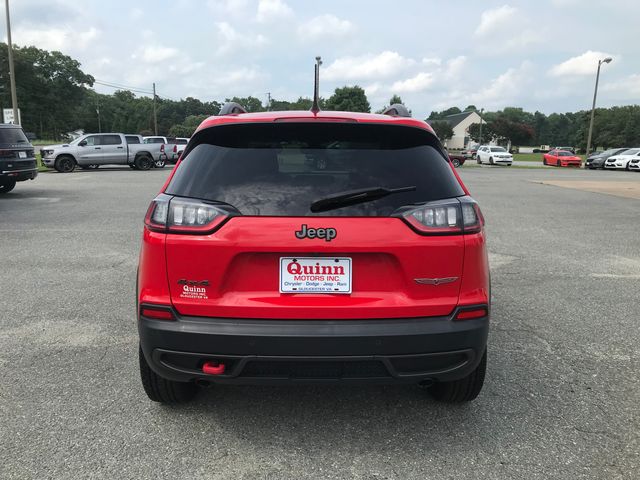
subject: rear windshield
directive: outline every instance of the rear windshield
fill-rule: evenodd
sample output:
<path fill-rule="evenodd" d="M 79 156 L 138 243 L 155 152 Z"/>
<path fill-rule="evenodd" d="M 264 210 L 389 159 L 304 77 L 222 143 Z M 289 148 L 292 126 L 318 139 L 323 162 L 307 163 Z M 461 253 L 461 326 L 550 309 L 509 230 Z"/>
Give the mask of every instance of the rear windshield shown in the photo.
<path fill-rule="evenodd" d="M 139 137 L 135 136 L 127 136 L 125 137 L 128 144 L 140 144 L 140 140 Z"/>
<path fill-rule="evenodd" d="M 0 128 L 0 144 L 18 144 L 29 143 L 27 138 L 21 128 Z"/>
<path fill-rule="evenodd" d="M 199 133 L 196 138 L 197 145 L 188 152 L 178 167 L 166 191 L 169 194 L 231 204 L 245 215 L 284 216 L 339 215 L 344 216 L 388 216 L 401 206 L 465 195 L 447 161 L 437 149 L 437 140 L 432 134 L 419 128 L 364 124 L 327 123 L 323 124 L 295 123 L 216 126 Z M 311 203 L 327 196 L 347 191 L 376 187 L 396 188 L 415 185 L 415 191 L 394 194 L 374 201 L 315 214 L 310 211 Z"/>
<path fill-rule="evenodd" d="M 559 154 L 557 155 L 562 156 L 574 156 L 574 154 L 570 152 L 566 151 L 561 151 L 557 153 Z"/>
<path fill-rule="evenodd" d="M 143 144 L 156 144 L 161 143 L 159 144 L 165 143 L 163 138 L 159 137 L 152 137 L 150 138 L 144 138 L 143 142 L 145 143 Z"/>

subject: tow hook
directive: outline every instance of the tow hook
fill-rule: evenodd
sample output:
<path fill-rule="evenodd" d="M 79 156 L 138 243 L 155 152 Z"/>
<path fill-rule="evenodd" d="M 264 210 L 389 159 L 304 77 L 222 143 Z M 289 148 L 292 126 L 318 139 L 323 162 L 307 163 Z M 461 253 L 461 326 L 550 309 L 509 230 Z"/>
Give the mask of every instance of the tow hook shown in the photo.
<path fill-rule="evenodd" d="M 220 362 L 212 361 L 208 361 L 203 364 L 202 369 L 203 373 L 210 375 L 222 375 L 225 371 L 225 364 Z"/>

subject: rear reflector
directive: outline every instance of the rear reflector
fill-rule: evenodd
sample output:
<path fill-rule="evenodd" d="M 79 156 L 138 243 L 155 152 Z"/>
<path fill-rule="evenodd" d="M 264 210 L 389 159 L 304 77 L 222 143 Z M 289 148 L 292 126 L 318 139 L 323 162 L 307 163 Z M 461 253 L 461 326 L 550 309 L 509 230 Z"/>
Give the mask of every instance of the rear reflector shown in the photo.
<path fill-rule="evenodd" d="M 140 315 L 143 317 L 161 320 L 175 320 L 172 310 L 166 309 L 156 308 L 143 306 L 141 309 Z"/>
<path fill-rule="evenodd" d="M 488 315 L 488 311 L 486 307 L 479 307 L 470 309 L 462 310 L 457 313 L 455 320 L 464 320 L 471 319 L 480 318 L 484 317 Z"/>

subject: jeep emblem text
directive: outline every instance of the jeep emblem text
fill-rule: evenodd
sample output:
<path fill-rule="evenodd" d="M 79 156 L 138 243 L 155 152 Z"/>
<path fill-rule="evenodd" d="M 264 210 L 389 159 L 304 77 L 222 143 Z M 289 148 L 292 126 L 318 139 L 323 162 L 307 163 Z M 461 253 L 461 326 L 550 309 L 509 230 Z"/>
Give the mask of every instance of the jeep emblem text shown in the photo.
<path fill-rule="evenodd" d="M 308 228 L 307 224 L 302 224 L 300 230 L 295 232 L 295 236 L 299 239 L 309 238 L 310 239 L 318 238 L 319 239 L 324 239 L 328 242 L 337 237 L 337 233 L 336 229 L 332 228 Z"/>

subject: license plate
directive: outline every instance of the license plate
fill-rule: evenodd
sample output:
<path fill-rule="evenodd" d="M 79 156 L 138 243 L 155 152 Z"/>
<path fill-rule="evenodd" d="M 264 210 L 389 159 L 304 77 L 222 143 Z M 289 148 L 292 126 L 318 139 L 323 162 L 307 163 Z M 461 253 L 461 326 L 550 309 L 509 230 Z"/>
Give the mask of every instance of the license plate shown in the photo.
<path fill-rule="evenodd" d="M 19 156 L 19 158 L 27 158 L 27 153 L 23 151 L 19 151 L 21 152 L 18 152 Z"/>
<path fill-rule="evenodd" d="M 340 293 L 347 294 L 351 293 L 351 258 L 339 257 L 280 257 L 280 293 Z"/>

